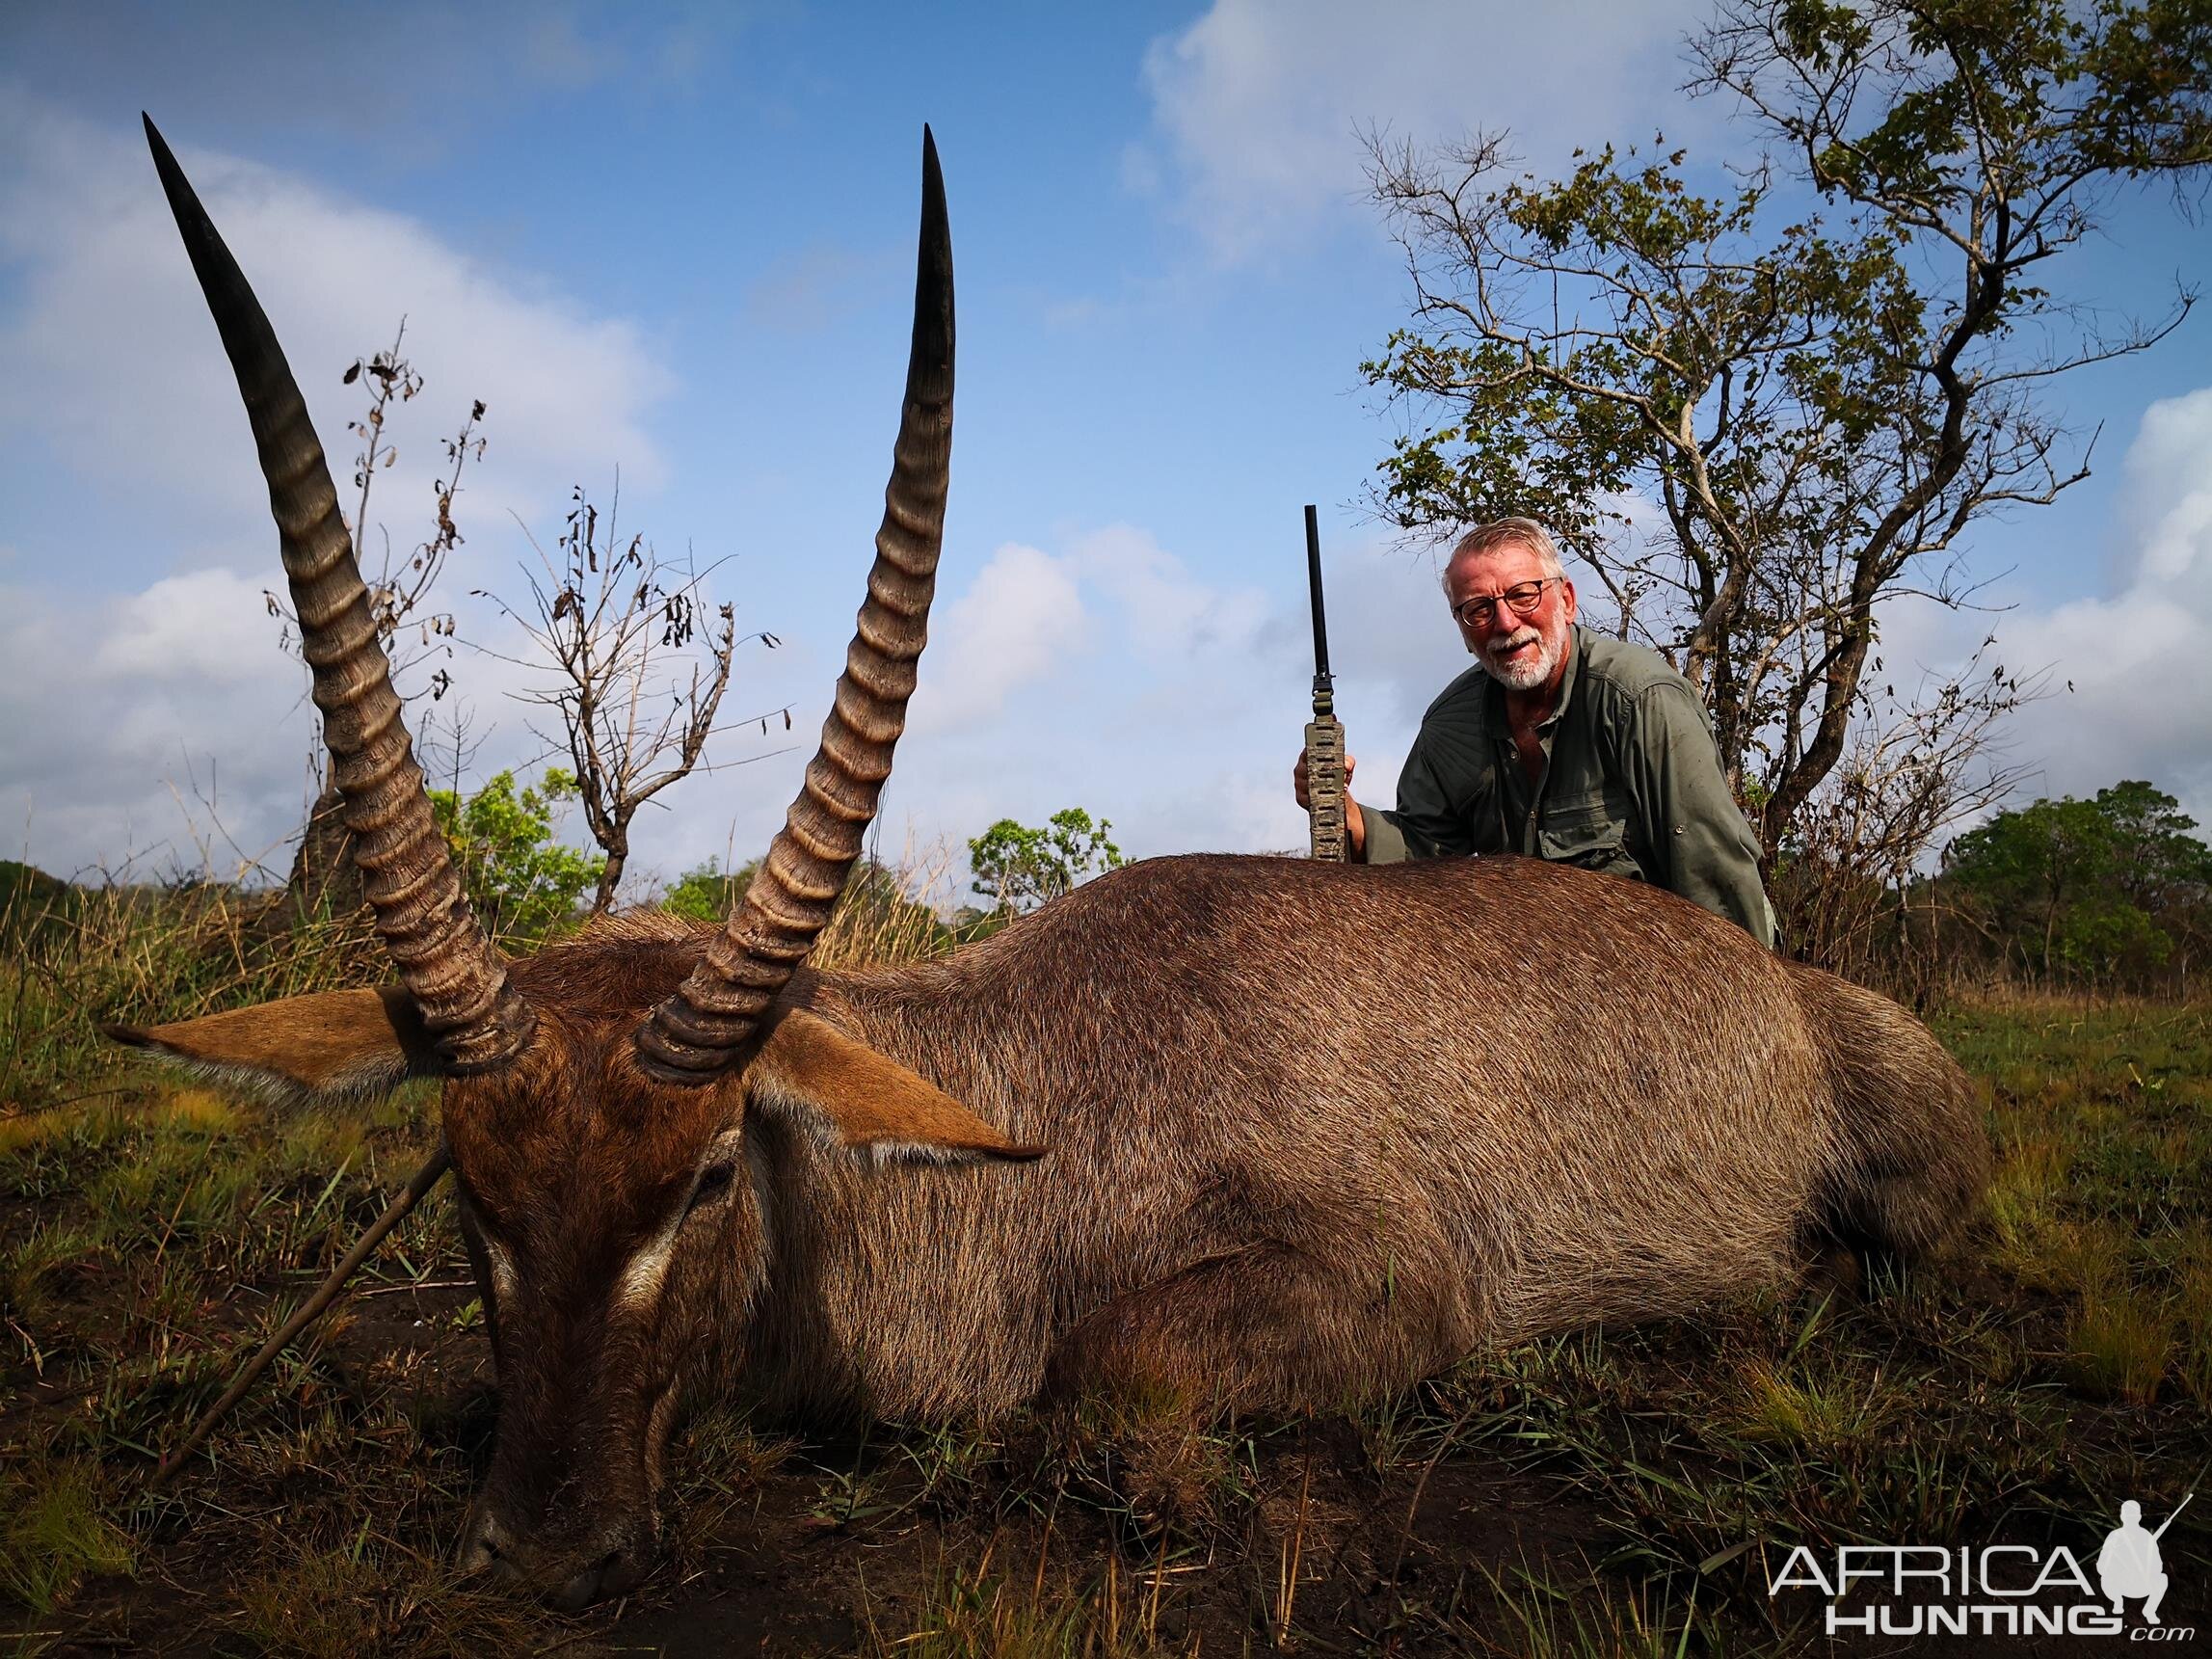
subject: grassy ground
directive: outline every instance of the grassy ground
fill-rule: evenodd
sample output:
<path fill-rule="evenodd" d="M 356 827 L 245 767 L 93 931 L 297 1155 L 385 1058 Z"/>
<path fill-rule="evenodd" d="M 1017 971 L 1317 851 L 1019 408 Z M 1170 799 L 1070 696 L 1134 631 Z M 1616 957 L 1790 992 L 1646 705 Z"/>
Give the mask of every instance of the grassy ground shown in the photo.
<path fill-rule="evenodd" d="M 9 924 L 0 1052 L 0 1653 L 831 1652 L 910 1656 L 1383 1651 L 1562 1655 L 1790 1652 L 1819 1647 L 1817 1595 L 1767 1592 L 1796 1542 L 2065 1543 L 2087 1561 L 2124 1496 L 2160 1520 L 2212 1466 L 2212 1008 L 2005 1001 L 1950 1009 L 1935 1029 L 1988 1089 L 1999 1173 L 1961 1259 L 1854 1294 L 1800 1293 L 1682 1325 L 1585 1332 L 1475 1359 L 1414 1393 L 1347 1417 L 1190 1427 L 1100 1412 L 968 1432 L 880 1425 L 856 1441 L 709 1411 L 681 1434 L 665 1512 L 669 1562 L 628 1601 L 566 1619 L 457 1581 L 447 1566 L 493 1420 L 481 1321 L 442 1192 L 412 1217 L 325 1325 L 286 1356 L 167 1494 L 144 1495 L 146 1472 L 435 1144 L 435 1098 L 417 1091 L 346 1121 L 281 1120 L 103 1053 L 91 1019 L 152 1019 L 376 971 L 374 956 L 334 932 L 312 962 L 260 940 L 231 898 L 161 898 L 170 924 L 149 931 L 146 896 L 90 896 L 39 926 Z M 2193 1505 L 2166 1537 L 2170 1626 L 2204 1619 L 2212 1504 Z"/>

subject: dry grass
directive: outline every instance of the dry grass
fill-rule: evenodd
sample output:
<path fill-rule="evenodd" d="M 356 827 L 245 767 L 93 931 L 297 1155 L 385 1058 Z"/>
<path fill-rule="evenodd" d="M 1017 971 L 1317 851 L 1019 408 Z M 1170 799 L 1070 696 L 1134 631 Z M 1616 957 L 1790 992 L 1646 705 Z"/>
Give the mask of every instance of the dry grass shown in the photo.
<path fill-rule="evenodd" d="M 562 1621 L 480 1584 L 457 1582 L 450 1569 L 370 1536 L 367 1524 L 353 1542 L 312 1550 L 285 1551 L 241 1583 L 228 1629 L 257 1651 L 314 1659 L 357 1659 L 361 1656 L 531 1653 L 570 1634 Z"/>
<path fill-rule="evenodd" d="M 910 844 L 906 858 L 894 868 L 868 861 L 856 866 L 844 896 L 810 957 L 812 965 L 828 969 L 889 966 L 928 959 L 950 952 L 960 937 L 941 920 L 938 909 L 948 901 L 956 887 L 949 855 L 942 846 L 919 856 Z"/>
<path fill-rule="evenodd" d="M 1663 1592 L 1636 1586 L 1619 1594 L 1591 1596 L 1586 1587 L 1563 1586 L 1546 1572 L 1522 1565 L 1510 1572 L 1485 1573 L 1493 1602 L 1503 1617 L 1489 1633 L 1478 1636 L 1479 1651 L 1529 1659 L 1684 1659 L 1685 1654 L 1718 1655 L 1725 1650 L 1724 1639 L 1709 1620 L 1699 1620 L 1694 1589 L 1678 1609 Z"/>
<path fill-rule="evenodd" d="M 2087 1286 L 2068 1325 L 2068 1379 L 2084 1393 L 2145 1406 L 2156 1399 L 2168 1376 L 2175 1351 L 2173 1321 L 2165 1298 L 2136 1287 L 2107 1281 Z"/>
<path fill-rule="evenodd" d="M 82 1099 L 123 1084 L 133 1069 L 98 1034 L 98 1023 L 147 1024 L 183 1019 L 251 1001 L 386 980 L 389 969 L 371 933 L 358 919 L 321 919 L 292 925 L 273 896 L 209 883 L 167 887 L 112 886 L 51 890 L 17 880 L 0 896 L 0 1102 L 19 1112 Z"/>
<path fill-rule="evenodd" d="M 1076 1587 L 1060 1581 L 1044 1560 L 1027 1575 L 992 1575 L 993 1552 L 987 1548 L 977 1562 L 962 1570 L 940 1562 L 920 1598 L 920 1621 L 894 1636 L 868 1618 L 863 1652 L 874 1659 L 1146 1659 L 1198 1652 L 1197 1643 L 1164 1644 L 1159 1637 L 1162 1580 L 1123 1571 L 1118 1557 L 1108 1554 L 1087 1583 Z"/>
<path fill-rule="evenodd" d="M 1877 1440 L 1908 1403 L 1875 1371 L 1859 1377 L 1814 1366 L 1776 1366 L 1755 1358 L 1746 1366 L 1741 1378 L 1741 1399 L 1734 1415 L 1736 1432 L 1746 1439 L 1795 1448 L 1812 1455 L 1832 1457 Z"/>

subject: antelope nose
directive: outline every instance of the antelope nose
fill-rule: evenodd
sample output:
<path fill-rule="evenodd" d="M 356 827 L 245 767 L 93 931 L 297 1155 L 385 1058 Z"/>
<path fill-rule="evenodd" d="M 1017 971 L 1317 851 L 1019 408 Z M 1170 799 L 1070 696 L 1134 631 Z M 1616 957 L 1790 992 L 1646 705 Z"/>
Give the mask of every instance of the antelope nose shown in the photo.
<path fill-rule="evenodd" d="M 560 1589 L 546 1595 L 547 1604 L 563 1613 L 579 1611 L 600 1598 L 600 1582 L 604 1572 L 602 1566 L 595 1565 L 572 1577 Z"/>
<path fill-rule="evenodd" d="M 465 1537 L 460 1559 L 461 1569 L 466 1573 L 491 1572 L 500 1583 L 511 1583 L 521 1576 L 514 1557 L 511 1539 L 499 1522 L 488 1512 L 480 1511 Z"/>
<path fill-rule="evenodd" d="M 558 1611 L 575 1612 L 600 1600 L 626 1592 L 642 1578 L 642 1559 L 635 1551 L 617 1549 L 593 1565 L 575 1574 L 546 1599 Z"/>

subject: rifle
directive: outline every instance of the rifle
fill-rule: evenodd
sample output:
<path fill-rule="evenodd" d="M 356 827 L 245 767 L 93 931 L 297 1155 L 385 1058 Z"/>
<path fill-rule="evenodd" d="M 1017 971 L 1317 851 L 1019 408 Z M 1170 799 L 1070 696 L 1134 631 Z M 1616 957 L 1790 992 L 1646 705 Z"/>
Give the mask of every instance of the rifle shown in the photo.
<path fill-rule="evenodd" d="M 2165 1533 L 2195 1494 L 2191 1491 L 2185 1495 L 2183 1500 L 2151 1536 L 2154 1542 Z"/>
<path fill-rule="evenodd" d="M 1316 669 L 1313 684 L 1313 721 L 1305 727 L 1304 747 L 1310 813 L 1310 849 L 1313 859 L 1343 863 L 1349 859 L 1346 821 L 1345 752 L 1344 732 L 1333 711 L 1333 680 L 1328 663 L 1317 511 L 1311 503 L 1304 508 L 1311 606 L 1315 642 Z"/>

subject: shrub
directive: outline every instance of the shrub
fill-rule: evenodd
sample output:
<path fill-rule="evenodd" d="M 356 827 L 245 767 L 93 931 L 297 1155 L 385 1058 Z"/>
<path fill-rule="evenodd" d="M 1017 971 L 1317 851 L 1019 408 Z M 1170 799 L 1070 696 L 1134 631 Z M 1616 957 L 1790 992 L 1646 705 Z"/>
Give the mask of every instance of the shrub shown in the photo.
<path fill-rule="evenodd" d="M 1111 822 L 1101 818 L 1095 825 L 1087 812 L 1079 807 L 1054 813 L 1045 829 L 1030 828 L 1004 817 L 969 843 L 974 891 L 995 901 L 1001 914 L 1023 913 L 1065 893 L 1089 876 L 1118 868 L 1124 861 L 1119 848 L 1108 838 Z"/>
<path fill-rule="evenodd" d="M 597 884 L 605 860 L 560 843 L 553 833 L 559 806 L 577 797 L 574 775 L 559 768 L 548 768 L 538 785 L 519 787 L 512 771 L 499 771 L 464 803 L 456 790 L 429 791 L 436 816 L 455 854 L 471 905 L 488 933 L 504 944 L 536 945 L 570 922 L 585 890 Z"/>

